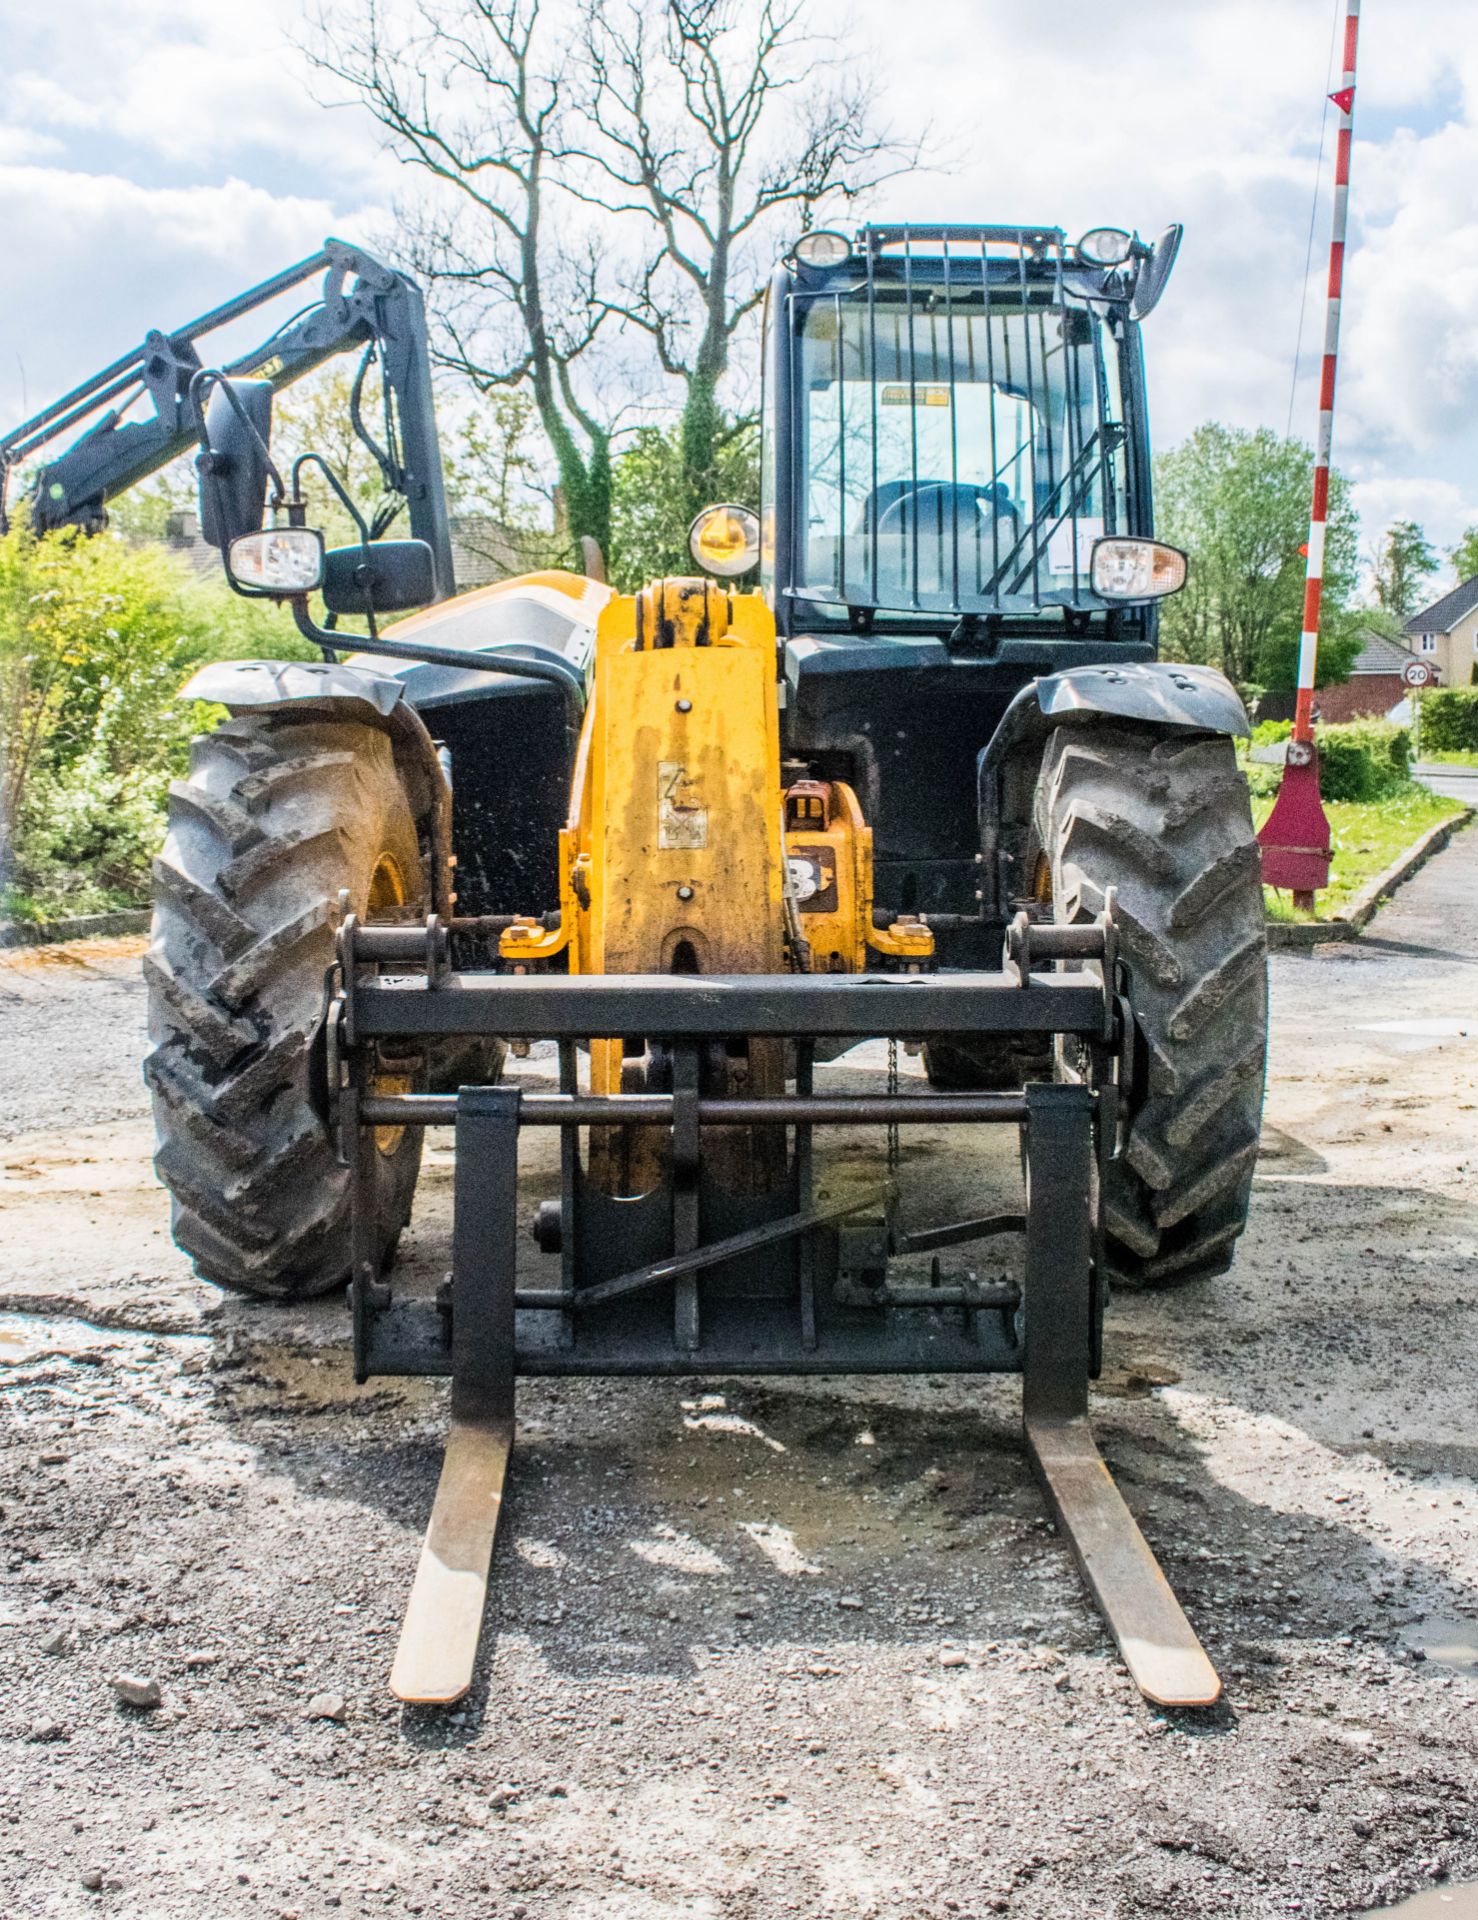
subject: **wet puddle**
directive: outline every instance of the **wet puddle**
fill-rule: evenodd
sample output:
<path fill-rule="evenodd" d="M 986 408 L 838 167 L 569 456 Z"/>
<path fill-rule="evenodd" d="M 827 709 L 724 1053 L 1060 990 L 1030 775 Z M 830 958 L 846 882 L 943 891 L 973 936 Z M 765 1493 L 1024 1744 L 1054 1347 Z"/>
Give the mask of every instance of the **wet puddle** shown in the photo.
<path fill-rule="evenodd" d="M 1408 1647 L 1424 1655 L 1427 1661 L 1478 1679 L 1478 1621 L 1451 1617 L 1429 1616 L 1403 1628 L 1401 1638 Z"/>
<path fill-rule="evenodd" d="M 177 1362 L 204 1353 L 211 1343 L 207 1335 L 102 1326 L 71 1315 L 0 1310 L 0 1368 L 26 1369 L 54 1361 L 73 1362 L 89 1368 L 121 1368 L 136 1372 L 165 1356 Z"/>
<path fill-rule="evenodd" d="M 119 1345 L 126 1337 L 81 1321 L 8 1312 L 0 1314 L 0 1366 L 28 1366 L 53 1356 L 74 1357 L 85 1354 L 97 1358 L 106 1347 Z"/>
<path fill-rule="evenodd" d="M 1354 1030 L 1376 1036 L 1378 1045 L 1397 1053 L 1421 1052 L 1439 1046 L 1445 1041 L 1478 1036 L 1478 1017 L 1467 1019 L 1425 1017 L 1360 1024 Z"/>
<path fill-rule="evenodd" d="M 1464 1885 L 1442 1886 L 1417 1894 L 1394 1908 L 1369 1911 L 1364 1920 L 1380 1920 L 1380 1916 L 1405 1916 L 1405 1920 L 1478 1920 L 1478 1883 Z"/>

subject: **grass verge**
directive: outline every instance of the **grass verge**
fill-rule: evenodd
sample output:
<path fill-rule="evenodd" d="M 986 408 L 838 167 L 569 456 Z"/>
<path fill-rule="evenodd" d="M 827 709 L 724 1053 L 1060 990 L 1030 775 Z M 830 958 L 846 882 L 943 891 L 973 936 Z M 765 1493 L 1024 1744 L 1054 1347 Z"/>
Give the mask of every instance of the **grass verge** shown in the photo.
<path fill-rule="evenodd" d="M 1414 786 L 1394 796 L 1375 802 L 1325 802 L 1332 833 L 1333 855 L 1329 888 L 1319 894 L 1317 911 L 1311 916 L 1294 912 L 1291 894 L 1265 887 L 1264 894 L 1269 919 L 1284 922 L 1334 919 L 1343 913 L 1360 890 L 1398 859 L 1402 853 L 1430 829 L 1464 811 L 1461 803 Z M 1253 796 L 1253 821 L 1259 829 L 1272 809 L 1272 796 Z"/>
<path fill-rule="evenodd" d="M 1449 751 L 1422 752 L 1420 759 L 1423 764 L 1436 764 L 1449 765 L 1467 768 L 1478 768 L 1478 752 L 1470 750 L 1447 750 Z"/>

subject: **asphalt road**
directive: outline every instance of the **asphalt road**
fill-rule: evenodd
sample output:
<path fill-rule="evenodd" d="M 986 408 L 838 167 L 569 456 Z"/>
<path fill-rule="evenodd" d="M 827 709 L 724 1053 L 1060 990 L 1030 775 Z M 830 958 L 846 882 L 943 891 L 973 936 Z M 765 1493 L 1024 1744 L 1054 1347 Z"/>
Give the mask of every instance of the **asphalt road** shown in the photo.
<path fill-rule="evenodd" d="M 1413 768 L 1417 777 L 1434 791 L 1471 805 L 1478 806 L 1478 769 L 1437 763 L 1422 763 Z"/>
<path fill-rule="evenodd" d="M 0 1510 L 0 1915 L 178 1920 L 422 1914 L 441 1920 L 942 1920 L 1004 1912 L 1034 1920 L 1347 1914 L 1478 1875 L 1472 1784 L 1478 1773 L 1478 1151 L 1478 829 L 1469 829 L 1406 886 L 1358 944 L 1274 956 L 1272 1078 L 1252 1223 L 1231 1276 L 1114 1303 L 1094 1421 L 1112 1468 L 1227 1681 L 1226 1704 L 1207 1714 L 1156 1713 L 1135 1695 L 1049 1523 L 1019 1447 L 1016 1383 L 849 1381 L 526 1383 L 484 1657 L 472 1696 L 452 1714 L 398 1708 L 385 1677 L 439 1463 L 443 1388 L 349 1379 L 342 1304 L 273 1312 L 219 1300 L 175 1253 L 148 1163 L 136 942 L 0 956 Z M 1010 1188 L 1010 1155 L 985 1163 L 948 1130 L 908 1143 L 904 1166 L 919 1217 L 943 1217 Z M 406 1266 L 429 1281 L 446 1265 L 450 1155 L 429 1154 Z M 111 1683 L 121 1673 L 160 1683 L 159 1708 L 128 1707 Z M 830 1068 L 838 1085 L 869 1085 L 868 1064 Z M 532 1163 L 526 1204 L 548 1191 L 548 1166 Z"/>

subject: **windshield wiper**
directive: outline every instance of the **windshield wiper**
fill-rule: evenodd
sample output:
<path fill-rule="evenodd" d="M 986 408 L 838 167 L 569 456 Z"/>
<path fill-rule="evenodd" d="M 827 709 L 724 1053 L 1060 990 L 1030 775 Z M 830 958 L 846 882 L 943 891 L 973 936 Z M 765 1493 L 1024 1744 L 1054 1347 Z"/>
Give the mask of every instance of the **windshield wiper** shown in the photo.
<path fill-rule="evenodd" d="M 1003 580 L 1015 565 L 1022 550 L 1029 542 L 1033 543 L 1030 558 L 1016 575 L 1009 590 L 1014 593 L 1035 573 L 1047 543 L 1064 521 L 1076 516 L 1077 508 L 1091 481 L 1091 473 L 1086 464 L 1100 441 L 1102 433 L 1096 428 L 1051 491 L 1047 501 L 1024 530 L 983 589 L 983 595 L 997 595 Z M 1046 524 L 1064 487 L 1069 490 L 1067 504 Z"/>

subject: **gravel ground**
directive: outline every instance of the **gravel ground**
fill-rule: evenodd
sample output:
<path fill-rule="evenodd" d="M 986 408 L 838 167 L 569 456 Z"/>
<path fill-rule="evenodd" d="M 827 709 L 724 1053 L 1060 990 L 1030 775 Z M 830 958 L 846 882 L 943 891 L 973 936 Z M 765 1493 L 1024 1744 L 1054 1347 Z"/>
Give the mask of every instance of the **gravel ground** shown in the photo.
<path fill-rule="evenodd" d="M 1253 1223 L 1230 1277 L 1115 1303 L 1094 1419 L 1112 1468 L 1228 1682 L 1225 1704 L 1207 1714 L 1160 1714 L 1135 1695 L 1050 1526 L 1021 1454 L 1015 1382 L 527 1382 L 481 1669 L 460 1712 L 400 1709 L 385 1677 L 439 1463 L 445 1390 L 431 1383 L 351 1383 L 341 1302 L 281 1312 L 220 1301 L 175 1253 L 148 1165 L 137 940 L 0 955 L 0 1387 L 0 1658 L 0 1915 L 172 1920 L 421 1914 L 503 1920 L 1037 1917 L 1345 1915 L 1429 1888 L 1443 1915 L 1465 1911 L 1451 1883 L 1478 1877 L 1478 1484 L 1474 1414 L 1478 1316 L 1478 830 L 1469 830 L 1410 883 L 1361 944 L 1275 957 L 1273 1078 Z M 925 1217 L 1008 1177 L 937 1134 L 905 1154 Z M 406 1257 L 413 1277 L 445 1265 L 450 1159 L 434 1147 Z M 161 1705 L 128 1706 L 114 1680 L 157 1681 Z M 544 1162 L 528 1168 L 529 1208 L 550 1186 Z M 868 1063 L 830 1070 L 855 1087 Z"/>

